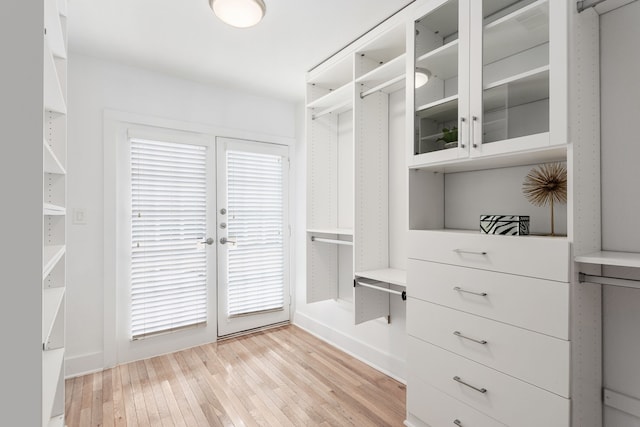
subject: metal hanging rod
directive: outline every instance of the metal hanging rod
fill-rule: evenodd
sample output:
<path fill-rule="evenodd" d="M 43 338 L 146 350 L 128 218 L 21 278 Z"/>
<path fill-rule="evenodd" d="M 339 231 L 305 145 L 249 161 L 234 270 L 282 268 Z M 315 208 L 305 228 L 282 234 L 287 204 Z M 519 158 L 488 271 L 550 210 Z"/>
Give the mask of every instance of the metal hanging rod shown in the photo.
<path fill-rule="evenodd" d="M 360 286 L 380 291 L 395 295 L 397 295 L 401 296 L 402 300 L 406 301 L 407 298 L 406 291 L 397 291 L 392 289 L 386 288 L 382 288 L 382 287 L 367 283 L 361 282 L 357 279 L 355 279 L 354 282 L 354 287 L 359 286 Z M 382 283 L 384 282 L 375 281 L 378 283 Z"/>
<path fill-rule="evenodd" d="M 577 3 L 577 11 L 580 13 L 589 8 L 595 7 L 596 6 L 601 3 L 608 0 L 578 0 Z"/>
<path fill-rule="evenodd" d="M 351 241 L 342 240 L 334 239 L 320 238 L 322 237 L 311 236 L 311 241 L 316 242 L 329 243 L 333 244 L 344 245 L 353 246 L 353 242 Z"/>
<path fill-rule="evenodd" d="M 402 76 L 398 76 L 390 80 L 361 93 L 360 95 L 361 99 L 363 99 L 368 96 L 394 84 L 403 80 L 405 77 L 403 74 Z"/>
<path fill-rule="evenodd" d="M 589 275 L 584 273 L 579 273 L 579 282 L 582 283 L 584 282 L 595 283 L 606 285 L 620 286 L 624 287 L 640 289 L 640 280 L 627 279 L 604 276 L 593 275 Z"/>

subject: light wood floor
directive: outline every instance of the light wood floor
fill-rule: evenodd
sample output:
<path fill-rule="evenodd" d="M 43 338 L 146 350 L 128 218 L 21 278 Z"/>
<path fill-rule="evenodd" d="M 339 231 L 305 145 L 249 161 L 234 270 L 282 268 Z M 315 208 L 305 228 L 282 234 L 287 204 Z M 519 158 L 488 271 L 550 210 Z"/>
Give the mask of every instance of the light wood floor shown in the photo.
<path fill-rule="evenodd" d="M 66 422 L 68 427 L 107 426 L 226 426 L 402 426 L 405 415 L 405 386 L 294 326 L 278 328 L 124 365 L 98 373 L 66 380 Z"/>

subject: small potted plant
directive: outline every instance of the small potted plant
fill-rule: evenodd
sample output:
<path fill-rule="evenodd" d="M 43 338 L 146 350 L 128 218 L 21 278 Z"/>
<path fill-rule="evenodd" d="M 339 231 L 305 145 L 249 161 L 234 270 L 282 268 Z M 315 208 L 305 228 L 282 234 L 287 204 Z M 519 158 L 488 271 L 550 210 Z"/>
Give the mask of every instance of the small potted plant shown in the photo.
<path fill-rule="evenodd" d="M 455 125 L 451 129 L 447 128 L 442 128 L 442 137 L 438 138 L 436 142 L 440 141 L 444 141 L 444 148 L 450 148 L 457 147 L 458 143 L 457 144 L 458 138 L 458 129 Z"/>

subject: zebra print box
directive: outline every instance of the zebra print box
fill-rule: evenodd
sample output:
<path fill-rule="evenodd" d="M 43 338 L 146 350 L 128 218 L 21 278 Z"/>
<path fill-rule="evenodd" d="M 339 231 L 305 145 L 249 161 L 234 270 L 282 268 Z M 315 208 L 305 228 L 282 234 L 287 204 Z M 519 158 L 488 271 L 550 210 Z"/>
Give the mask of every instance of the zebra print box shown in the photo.
<path fill-rule="evenodd" d="M 528 216 L 514 215 L 480 215 L 480 229 L 482 233 L 487 234 L 510 235 L 529 235 L 529 225 L 530 217 Z"/>

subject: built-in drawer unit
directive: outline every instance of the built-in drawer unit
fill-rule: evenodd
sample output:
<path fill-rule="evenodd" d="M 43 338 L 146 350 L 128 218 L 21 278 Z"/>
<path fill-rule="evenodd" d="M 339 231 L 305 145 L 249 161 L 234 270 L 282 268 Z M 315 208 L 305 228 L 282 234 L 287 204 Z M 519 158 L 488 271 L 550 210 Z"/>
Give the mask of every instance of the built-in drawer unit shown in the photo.
<path fill-rule="evenodd" d="M 413 427 L 422 427 L 426 425 L 433 427 L 450 426 L 469 427 L 506 427 L 506 426 L 469 406 L 441 392 L 420 379 L 410 376 L 407 381 L 407 388 L 412 391 L 407 396 L 407 406 L 410 410 L 408 420 Z"/>
<path fill-rule="evenodd" d="M 415 377 L 430 384 L 437 389 L 489 416 L 507 425 L 516 427 L 568 427 L 570 419 L 570 401 L 562 397 L 490 368 L 413 337 L 408 336 L 408 354 L 409 378 Z M 411 388 L 409 394 L 414 394 Z M 410 411 L 415 409 L 410 405 Z"/>
<path fill-rule="evenodd" d="M 554 237 L 484 235 L 474 231 L 430 230 L 410 230 L 409 235 L 408 257 L 410 258 L 501 272 L 565 282 L 569 282 L 569 244 L 566 239 Z"/>
<path fill-rule="evenodd" d="M 412 259 L 408 259 L 407 292 L 408 296 L 492 319 L 563 339 L 569 339 L 569 284 L 553 281 L 449 265 Z M 502 238 L 506 241 L 511 238 Z"/>
<path fill-rule="evenodd" d="M 570 348 L 569 341 L 563 340 L 437 305 L 409 297 L 407 305 L 407 332 L 413 336 L 507 374 L 565 397 L 569 397 L 569 370 Z"/>

